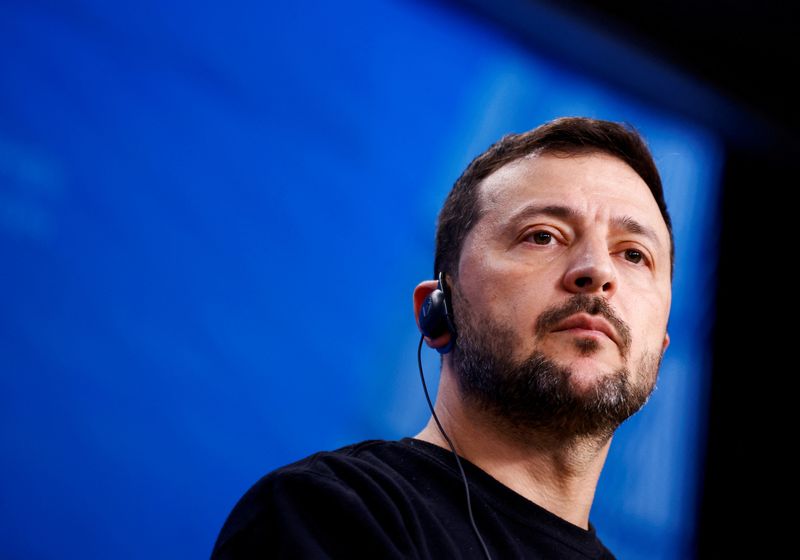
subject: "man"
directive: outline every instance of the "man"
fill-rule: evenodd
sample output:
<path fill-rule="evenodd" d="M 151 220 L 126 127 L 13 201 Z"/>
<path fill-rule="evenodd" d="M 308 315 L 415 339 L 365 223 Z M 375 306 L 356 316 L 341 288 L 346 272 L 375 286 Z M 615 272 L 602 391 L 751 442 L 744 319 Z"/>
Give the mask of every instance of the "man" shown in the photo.
<path fill-rule="evenodd" d="M 439 216 L 434 271 L 438 280 L 424 281 L 414 291 L 415 312 L 429 346 L 444 352 L 435 416 L 417 436 L 397 441 L 370 441 L 315 455 L 265 476 L 240 500 L 219 535 L 213 558 L 289 557 L 294 558 L 614 558 L 597 537 L 588 519 L 595 490 L 615 429 L 645 403 L 654 387 L 661 358 L 670 341 L 666 330 L 670 307 L 673 249 L 671 224 L 656 167 L 642 139 L 633 131 L 616 123 L 580 118 L 557 119 L 525 134 L 507 136 L 473 161 L 454 185 Z M 430 325 L 432 313 L 442 326 L 438 331 Z M 450 439 L 460 459 L 449 452 Z"/>

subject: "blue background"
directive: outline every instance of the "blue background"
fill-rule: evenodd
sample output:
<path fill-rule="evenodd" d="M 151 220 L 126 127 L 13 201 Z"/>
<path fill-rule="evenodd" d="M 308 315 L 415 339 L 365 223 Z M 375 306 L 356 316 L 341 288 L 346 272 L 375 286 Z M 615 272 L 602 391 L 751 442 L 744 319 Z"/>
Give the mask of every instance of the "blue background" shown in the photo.
<path fill-rule="evenodd" d="M 659 386 L 648 407 L 620 428 L 598 488 L 592 518 L 602 539 L 621 558 L 686 558 L 692 556 L 705 430 L 719 173 L 723 155 L 717 138 L 697 125 L 611 88 L 515 42 L 500 29 L 445 4 L 409 1 L 221 5 L 181 1 L 123 4 L 90 1 L 4 3 L 0 27 L 0 226 L 2 310 L 0 317 L 0 534 L 4 558 L 207 558 L 223 520 L 242 493 L 266 471 L 313 452 L 368 438 L 394 438 L 416 434 L 429 417 L 416 370 L 417 333 L 410 298 L 415 284 L 431 276 L 435 217 L 452 183 L 470 160 L 506 132 L 521 132 L 559 115 L 581 115 L 632 122 L 648 140 L 662 174 L 675 227 L 677 258 L 670 335 Z M 427 375 L 435 391 L 438 355 L 424 354 Z M 558 35 L 570 40 L 568 25 Z"/>

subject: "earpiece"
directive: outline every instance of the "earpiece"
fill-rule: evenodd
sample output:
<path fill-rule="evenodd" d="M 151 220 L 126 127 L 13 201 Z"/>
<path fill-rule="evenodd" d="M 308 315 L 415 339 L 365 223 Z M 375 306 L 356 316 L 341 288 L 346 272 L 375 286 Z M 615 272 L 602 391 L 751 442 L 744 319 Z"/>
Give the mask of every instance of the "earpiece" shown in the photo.
<path fill-rule="evenodd" d="M 454 346 L 457 333 L 454 325 L 450 293 L 444 272 L 439 272 L 438 279 L 438 287 L 427 296 L 420 309 L 419 322 L 420 329 L 424 335 L 432 339 L 439 337 L 449 331 L 451 335 L 451 339 L 447 345 L 436 350 L 441 354 L 449 353 Z"/>

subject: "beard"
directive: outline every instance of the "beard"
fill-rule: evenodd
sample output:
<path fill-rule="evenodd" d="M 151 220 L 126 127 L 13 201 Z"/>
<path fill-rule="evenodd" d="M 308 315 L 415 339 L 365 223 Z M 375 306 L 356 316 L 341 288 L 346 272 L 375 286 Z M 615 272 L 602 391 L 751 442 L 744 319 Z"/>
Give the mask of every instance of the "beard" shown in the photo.
<path fill-rule="evenodd" d="M 578 390 L 573 380 L 573 371 L 549 358 L 542 351 L 534 351 L 522 360 L 512 357 L 517 337 L 511 328 L 491 318 L 474 316 L 468 302 L 456 292 L 453 296 L 458 336 L 452 355 L 452 363 L 463 398 L 487 414 L 506 433 L 520 439 L 545 435 L 558 439 L 580 437 L 609 438 L 620 425 L 646 403 L 655 386 L 663 352 L 646 352 L 638 362 L 634 374 L 625 366 L 608 373 L 597 372 L 597 378 L 590 387 Z M 606 300 L 599 296 L 577 294 L 566 302 L 544 311 L 536 323 L 536 335 L 548 334 L 562 320 L 578 312 L 601 315 L 615 327 L 619 336 L 619 350 L 624 362 L 628 361 L 631 343 L 630 329 L 616 315 Z M 590 355 L 600 349 L 597 340 L 577 337 L 572 342 L 581 355 Z"/>

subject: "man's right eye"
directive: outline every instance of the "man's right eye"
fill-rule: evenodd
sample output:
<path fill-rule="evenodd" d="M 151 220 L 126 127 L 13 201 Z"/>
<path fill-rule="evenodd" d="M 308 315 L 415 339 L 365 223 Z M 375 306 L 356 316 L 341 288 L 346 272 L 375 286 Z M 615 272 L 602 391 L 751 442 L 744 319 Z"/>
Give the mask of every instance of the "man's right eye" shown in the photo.
<path fill-rule="evenodd" d="M 533 243 L 541 245 L 546 245 L 550 244 L 551 240 L 553 239 L 553 235 L 549 232 L 541 230 L 530 233 L 527 237 L 527 239 L 531 240 Z"/>

